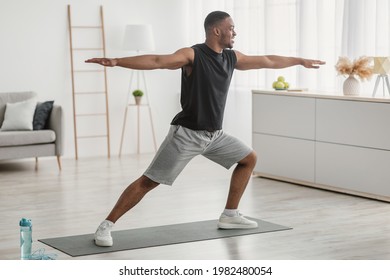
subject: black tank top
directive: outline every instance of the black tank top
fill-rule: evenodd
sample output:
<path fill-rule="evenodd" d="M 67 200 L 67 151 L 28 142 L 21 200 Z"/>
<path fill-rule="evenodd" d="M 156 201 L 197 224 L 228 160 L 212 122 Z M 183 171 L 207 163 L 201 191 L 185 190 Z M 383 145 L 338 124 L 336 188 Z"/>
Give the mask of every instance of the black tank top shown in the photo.
<path fill-rule="evenodd" d="M 183 68 L 182 71 L 181 94 L 181 101 L 182 111 L 177 114 L 170 124 L 179 125 L 195 130 L 204 130 L 213 131 L 222 129 L 223 116 L 229 87 L 237 59 L 234 51 L 227 49 L 221 53 L 217 53 L 210 49 L 205 43 L 192 46 L 194 50 L 194 60 L 191 73 L 188 77 Z"/>

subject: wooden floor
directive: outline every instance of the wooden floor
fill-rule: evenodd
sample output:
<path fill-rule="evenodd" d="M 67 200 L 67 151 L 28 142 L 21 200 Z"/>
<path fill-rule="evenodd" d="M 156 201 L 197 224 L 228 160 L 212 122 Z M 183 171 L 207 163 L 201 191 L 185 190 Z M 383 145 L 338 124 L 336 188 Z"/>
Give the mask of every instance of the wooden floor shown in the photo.
<path fill-rule="evenodd" d="M 152 155 L 142 155 L 117 158 L 64 159 L 62 172 L 58 171 L 55 159 L 41 159 L 37 171 L 34 160 L 0 162 L 0 260 L 19 259 L 19 228 L 18 223 L 21 217 L 31 218 L 33 222 L 33 251 L 44 247 L 47 253 L 57 253 L 59 259 L 143 259 L 175 259 L 190 260 L 237 259 L 300 260 L 390 259 L 390 204 L 383 202 L 314 189 L 260 178 L 252 178 L 240 206 L 241 212 L 247 215 L 293 228 L 293 230 L 166 246 L 73 258 L 37 241 L 38 239 L 92 233 L 114 204 L 124 187 L 140 175 L 152 159 Z M 130 212 L 125 215 L 115 226 L 115 230 L 155 226 L 213 219 L 217 219 L 224 207 L 231 172 L 201 157 L 191 162 L 172 187 L 162 185 L 150 193 Z"/>

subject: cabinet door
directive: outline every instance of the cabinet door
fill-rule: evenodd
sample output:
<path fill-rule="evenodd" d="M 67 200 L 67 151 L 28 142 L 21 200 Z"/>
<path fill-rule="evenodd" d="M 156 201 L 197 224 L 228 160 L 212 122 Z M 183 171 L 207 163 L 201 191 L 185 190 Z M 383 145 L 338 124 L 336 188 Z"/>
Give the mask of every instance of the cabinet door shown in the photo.
<path fill-rule="evenodd" d="M 340 145 L 325 143 L 316 143 L 316 183 L 366 193 L 390 197 L 390 151 L 371 149 L 344 145 Z"/>
<path fill-rule="evenodd" d="M 265 173 L 271 175 L 309 182 L 314 182 L 314 157 L 315 145 L 313 141 L 268 135 L 255 133 L 253 136 L 253 149 L 257 152 L 258 160 L 255 168 L 255 172 Z"/>
<path fill-rule="evenodd" d="M 390 150 L 390 104 L 383 103 L 367 102 L 335 100 L 317 99 L 316 110 L 316 140 L 319 141 L 359 146 Z"/>
<path fill-rule="evenodd" d="M 315 133 L 315 99 L 311 98 L 285 96 L 265 94 L 253 94 L 252 106 L 253 118 L 253 132 L 292 137 L 304 139 L 314 139 Z"/>

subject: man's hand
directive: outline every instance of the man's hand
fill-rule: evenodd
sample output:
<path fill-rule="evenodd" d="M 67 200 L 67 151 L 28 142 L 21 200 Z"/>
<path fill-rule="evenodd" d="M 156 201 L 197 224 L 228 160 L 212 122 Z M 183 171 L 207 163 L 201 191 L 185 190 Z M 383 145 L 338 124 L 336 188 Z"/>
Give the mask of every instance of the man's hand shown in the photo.
<path fill-rule="evenodd" d="M 302 63 L 302 67 L 303 66 L 307 68 L 314 68 L 318 69 L 320 66 L 321 65 L 325 64 L 325 62 L 320 60 L 303 59 Z"/>
<path fill-rule="evenodd" d="M 99 58 L 94 58 L 84 61 L 87 63 L 95 63 L 99 64 L 103 66 L 113 67 L 117 65 L 118 62 L 117 59 Z"/>

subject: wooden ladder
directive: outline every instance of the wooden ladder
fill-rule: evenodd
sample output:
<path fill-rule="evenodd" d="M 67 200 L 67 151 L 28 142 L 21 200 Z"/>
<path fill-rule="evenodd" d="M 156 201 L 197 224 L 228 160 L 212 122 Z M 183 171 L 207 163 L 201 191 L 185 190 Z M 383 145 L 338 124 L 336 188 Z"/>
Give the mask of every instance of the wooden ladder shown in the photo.
<path fill-rule="evenodd" d="M 72 83 L 73 108 L 74 130 L 75 152 L 76 161 L 78 158 L 78 141 L 82 139 L 101 138 L 106 138 L 107 146 L 107 155 L 110 159 L 110 138 L 109 115 L 108 101 L 107 80 L 107 73 L 105 68 L 94 70 L 88 70 L 74 69 L 74 56 L 75 52 L 80 52 L 97 51 L 102 52 L 102 56 L 106 57 L 103 11 L 103 7 L 100 5 L 100 25 L 94 26 L 72 25 L 71 6 L 68 4 L 68 23 L 70 46 L 71 73 Z M 97 47 L 77 48 L 74 47 L 73 37 L 72 32 L 76 29 L 91 30 L 95 30 L 97 29 L 101 31 L 101 46 Z M 104 75 L 104 89 L 100 91 L 76 91 L 75 75 L 77 74 L 82 75 L 87 73 L 99 73 Z M 77 127 L 77 120 L 80 118 L 91 118 L 96 117 L 100 118 L 105 117 L 105 134 L 85 134 L 81 136 L 79 135 Z M 105 112 L 80 113 L 76 111 L 77 96 L 91 97 L 92 104 L 97 96 L 101 96 L 102 94 L 104 97 Z"/>

